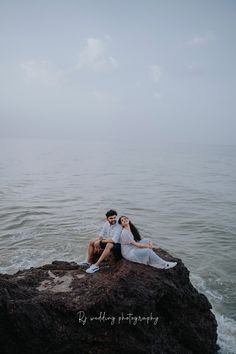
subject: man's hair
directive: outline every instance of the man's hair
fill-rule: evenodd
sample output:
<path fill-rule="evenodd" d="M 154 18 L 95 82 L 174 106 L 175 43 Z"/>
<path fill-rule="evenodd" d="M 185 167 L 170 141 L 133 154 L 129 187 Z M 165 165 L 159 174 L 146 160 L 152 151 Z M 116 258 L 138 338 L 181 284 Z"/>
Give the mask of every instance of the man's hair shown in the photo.
<path fill-rule="evenodd" d="M 108 212 L 107 210 L 106 216 L 107 218 L 111 216 L 116 215 L 117 217 L 117 212 L 114 210 L 109 210 Z"/>

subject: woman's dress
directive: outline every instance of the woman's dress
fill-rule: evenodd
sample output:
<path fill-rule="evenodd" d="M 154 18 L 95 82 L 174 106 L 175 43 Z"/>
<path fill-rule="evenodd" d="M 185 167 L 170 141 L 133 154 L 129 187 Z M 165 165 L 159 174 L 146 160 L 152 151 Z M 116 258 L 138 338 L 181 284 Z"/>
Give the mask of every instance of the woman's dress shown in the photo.
<path fill-rule="evenodd" d="M 167 262 L 158 256 L 152 249 L 148 248 L 140 248 L 132 244 L 134 240 L 133 234 L 127 229 L 123 228 L 121 235 L 121 252 L 123 257 L 128 260 L 131 261 L 148 265 L 158 268 L 160 268 L 164 269 L 169 268 L 171 263 L 174 263 L 172 262 Z M 146 240 L 142 240 L 139 242 L 147 242 Z"/>

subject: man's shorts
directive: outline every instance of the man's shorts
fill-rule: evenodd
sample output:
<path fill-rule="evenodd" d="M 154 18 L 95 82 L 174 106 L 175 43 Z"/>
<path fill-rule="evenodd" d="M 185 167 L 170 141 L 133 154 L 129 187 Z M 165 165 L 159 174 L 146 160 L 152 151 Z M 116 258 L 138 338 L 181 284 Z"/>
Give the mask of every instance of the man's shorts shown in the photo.
<path fill-rule="evenodd" d="M 122 258 L 121 251 L 121 247 L 120 243 L 113 243 L 113 246 L 112 251 L 115 257 L 118 258 Z M 103 251 L 105 248 L 107 243 L 105 243 L 101 241 L 100 242 L 100 247 Z"/>

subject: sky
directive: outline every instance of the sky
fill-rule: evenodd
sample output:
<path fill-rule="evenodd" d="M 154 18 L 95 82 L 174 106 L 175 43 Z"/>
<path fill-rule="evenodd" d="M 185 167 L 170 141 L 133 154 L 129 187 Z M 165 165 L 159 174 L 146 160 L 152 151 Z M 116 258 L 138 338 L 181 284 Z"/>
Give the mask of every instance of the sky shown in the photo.
<path fill-rule="evenodd" d="M 150 142 L 218 144 L 235 144 L 236 138 L 236 0 L 142 0 L 83 0 L 30 0 L 0 0 L 0 138 L 22 138 L 75 139 L 83 141 L 94 141 L 121 142 L 125 141 Z"/>

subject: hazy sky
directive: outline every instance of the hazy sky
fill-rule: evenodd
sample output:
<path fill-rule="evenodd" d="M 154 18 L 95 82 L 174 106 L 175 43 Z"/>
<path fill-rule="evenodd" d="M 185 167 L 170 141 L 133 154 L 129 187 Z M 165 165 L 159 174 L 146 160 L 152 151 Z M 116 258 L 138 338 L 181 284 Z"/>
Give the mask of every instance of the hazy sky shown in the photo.
<path fill-rule="evenodd" d="M 0 0 L 0 137 L 65 138 L 77 138 L 83 140 L 121 141 L 125 140 L 144 141 L 211 143 L 234 144 L 236 140 L 236 0 L 162 0 L 133 0 L 62 0 L 28 1 Z"/>

